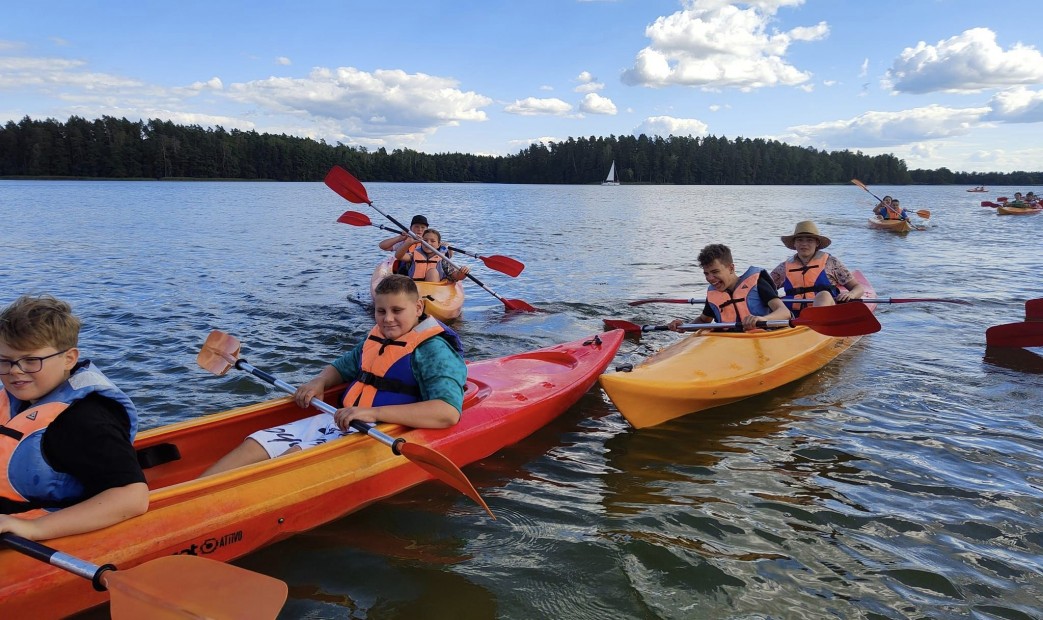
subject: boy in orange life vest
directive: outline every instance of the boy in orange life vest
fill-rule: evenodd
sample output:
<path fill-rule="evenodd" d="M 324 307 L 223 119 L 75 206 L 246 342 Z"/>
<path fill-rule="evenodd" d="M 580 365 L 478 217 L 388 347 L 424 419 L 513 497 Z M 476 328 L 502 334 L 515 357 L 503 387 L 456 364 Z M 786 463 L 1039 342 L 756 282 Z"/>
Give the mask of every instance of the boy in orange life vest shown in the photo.
<path fill-rule="evenodd" d="M 791 314 L 778 297 L 777 290 L 766 271 L 757 267 L 749 267 L 741 277 L 736 273 L 730 249 L 723 244 L 711 244 L 703 248 L 697 257 L 709 286 L 707 290 L 707 299 L 702 312 L 695 322 L 741 322 L 744 330 L 755 329 L 757 321 L 791 318 Z M 667 325 L 673 331 L 678 331 L 678 326 L 684 322 L 680 318 Z"/>
<path fill-rule="evenodd" d="M 326 367 L 313 379 L 297 389 L 294 397 L 299 407 L 306 408 L 313 398 L 321 398 L 326 389 L 345 382 L 349 383 L 335 416 L 323 413 L 282 426 L 256 432 L 202 474 L 210 475 L 321 444 L 349 433 L 349 423 L 354 420 L 371 423 L 393 423 L 419 428 L 445 428 L 455 425 L 460 419 L 467 373 L 459 338 L 450 328 L 423 313 L 424 306 L 414 282 L 407 276 L 389 275 L 376 286 L 374 297 L 376 325 L 358 345 Z"/>
<path fill-rule="evenodd" d="M 831 244 L 831 239 L 820 234 L 816 225 L 811 221 L 797 222 L 793 234 L 780 237 L 787 248 L 796 250 L 796 254 L 773 269 L 771 277 L 775 285 L 784 289 L 788 297 L 814 299 L 813 306 L 828 306 L 836 303 L 861 298 L 864 293 L 864 288 L 838 258 L 821 251 Z M 792 304 L 791 310 L 797 315 L 806 304 Z M 846 290 L 840 290 L 838 286 L 845 286 Z"/>
<path fill-rule="evenodd" d="M 80 322 L 72 313 L 69 304 L 49 296 L 22 296 L 0 313 L 0 439 L 0 532 L 9 532 L 35 541 L 96 530 L 144 513 L 148 509 L 149 492 L 132 443 L 138 425 L 134 404 L 87 359 L 80 360 L 77 346 Z"/>
<path fill-rule="evenodd" d="M 415 244 L 411 246 L 402 245 L 396 250 L 395 255 L 404 269 L 403 273 L 416 281 L 439 282 L 446 280 L 455 282 L 464 279 L 470 271 L 469 267 L 463 266 L 458 269 L 448 261 L 438 256 L 439 253 L 448 256 L 448 248 L 442 245 L 439 231 L 429 228 L 423 232 L 422 238 L 430 246 L 437 249 L 437 253 L 430 251 L 422 244 Z"/>

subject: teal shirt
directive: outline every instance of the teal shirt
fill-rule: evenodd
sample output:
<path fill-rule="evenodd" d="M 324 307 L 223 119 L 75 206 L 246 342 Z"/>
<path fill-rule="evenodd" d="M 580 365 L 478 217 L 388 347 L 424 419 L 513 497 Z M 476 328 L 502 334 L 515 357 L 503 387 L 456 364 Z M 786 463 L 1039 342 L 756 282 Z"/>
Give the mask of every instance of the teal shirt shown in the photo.
<path fill-rule="evenodd" d="M 463 394 L 467 376 L 467 369 L 463 359 L 443 337 L 433 337 L 421 343 L 416 349 L 413 354 L 411 367 L 421 393 L 421 401 L 436 399 L 446 402 L 462 413 Z M 365 339 L 331 364 L 338 371 L 345 382 L 353 380 L 360 372 L 362 351 Z"/>

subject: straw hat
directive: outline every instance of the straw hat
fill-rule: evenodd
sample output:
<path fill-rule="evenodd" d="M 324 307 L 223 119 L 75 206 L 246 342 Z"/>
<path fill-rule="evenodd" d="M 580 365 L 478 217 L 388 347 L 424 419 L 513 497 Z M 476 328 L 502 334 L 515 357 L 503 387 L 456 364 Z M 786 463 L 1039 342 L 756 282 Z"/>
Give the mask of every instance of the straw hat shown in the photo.
<path fill-rule="evenodd" d="M 799 236 L 809 236 L 815 238 L 818 243 L 818 249 L 823 249 L 827 247 L 831 244 L 831 240 L 827 237 L 821 235 L 815 223 L 811 221 L 801 221 L 796 224 L 793 235 L 781 236 L 782 243 L 789 249 L 795 249 L 794 243 L 794 239 Z"/>

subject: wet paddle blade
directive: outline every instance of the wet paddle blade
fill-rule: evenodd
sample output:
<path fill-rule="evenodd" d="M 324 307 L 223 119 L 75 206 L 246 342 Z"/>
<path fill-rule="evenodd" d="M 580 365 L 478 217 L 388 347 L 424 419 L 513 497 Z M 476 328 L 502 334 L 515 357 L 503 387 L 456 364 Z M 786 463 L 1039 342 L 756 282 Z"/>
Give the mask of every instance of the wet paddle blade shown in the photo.
<path fill-rule="evenodd" d="M 1038 298 L 1036 299 L 1032 299 L 1025 302 L 1026 309 L 1025 314 L 1026 321 L 1043 321 L 1043 298 Z"/>
<path fill-rule="evenodd" d="M 538 312 L 540 311 L 523 300 L 517 299 L 500 298 L 504 304 L 506 309 L 511 311 L 534 312 Z"/>
<path fill-rule="evenodd" d="M 157 620 L 195 618 L 230 619 L 275 619 L 287 599 L 287 585 L 280 580 L 231 565 L 189 555 L 175 555 L 162 557 L 130 569 L 105 572 L 101 579 L 109 592 L 111 605 L 110 612 L 113 620 Z"/>
<path fill-rule="evenodd" d="M 362 213 L 354 211 L 345 211 L 337 220 L 338 223 L 343 223 L 355 226 L 368 226 L 373 225 L 371 220 L 369 217 Z"/>
<path fill-rule="evenodd" d="M 980 203 L 982 207 L 988 207 L 995 208 L 999 206 L 999 205 L 993 202 L 989 201 L 981 201 L 981 203 Z"/>
<path fill-rule="evenodd" d="M 407 442 L 399 444 L 399 451 L 402 455 L 434 476 L 467 496 L 477 503 L 495 520 L 494 515 L 484 500 L 460 469 L 446 457 L 438 452 L 424 446 L 417 444 Z"/>
<path fill-rule="evenodd" d="M 329 171 L 324 180 L 325 184 L 338 194 L 352 203 L 361 204 L 372 204 L 364 187 L 357 179 L 342 167 L 335 165 Z"/>
<path fill-rule="evenodd" d="M 1038 347 L 1043 346 L 1043 322 L 1022 322 L 989 327 L 986 331 L 986 342 L 987 346 L 1004 347 Z"/>
<path fill-rule="evenodd" d="M 604 324 L 607 329 L 620 329 L 627 333 L 641 333 L 642 329 L 640 325 L 628 321 L 622 320 L 604 319 Z"/>
<path fill-rule="evenodd" d="M 791 321 L 791 325 L 796 326 L 804 325 L 817 332 L 829 336 L 838 337 L 859 336 L 877 332 L 881 329 L 881 325 L 871 311 L 863 304 L 841 304 L 832 306 L 812 307 L 802 310 L 800 316 Z"/>
<path fill-rule="evenodd" d="M 197 357 L 197 364 L 202 368 L 216 375 L 221 376 L 234 366 L 240 352 L 241 344 L 237 338 L 218 330 L 213 330 L 209 335 Z"/>
<path fill-rule="evenodd" d="M 924 219 L 928 219 L 931 217 L 931 213 L 929 210 L 923 209 L 925 210 L 919 210 L 915 212 L 920 218 Z"/>

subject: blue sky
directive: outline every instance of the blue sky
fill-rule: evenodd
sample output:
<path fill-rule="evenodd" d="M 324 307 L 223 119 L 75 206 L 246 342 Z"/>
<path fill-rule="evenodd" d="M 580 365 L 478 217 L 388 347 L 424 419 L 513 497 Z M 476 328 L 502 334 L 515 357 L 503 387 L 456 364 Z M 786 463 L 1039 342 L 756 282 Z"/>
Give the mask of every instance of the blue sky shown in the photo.
<path fill-rule="evenodd" d="M 0 121 L 104 115 L 297 135 L 369 148 L 411 148 L 426 152 L 515 153 L 536 141 L 627 134 L 758 137 L 829 150 L 895 153 L 912 168 L 947 168 L 964 171 L 1043 170 L 1043 54 L 1040 49 L 1043 3 L 1020 0 L 754 0 L 494 0 L 238 1 L 6 1 L 0 25 Z"/>

